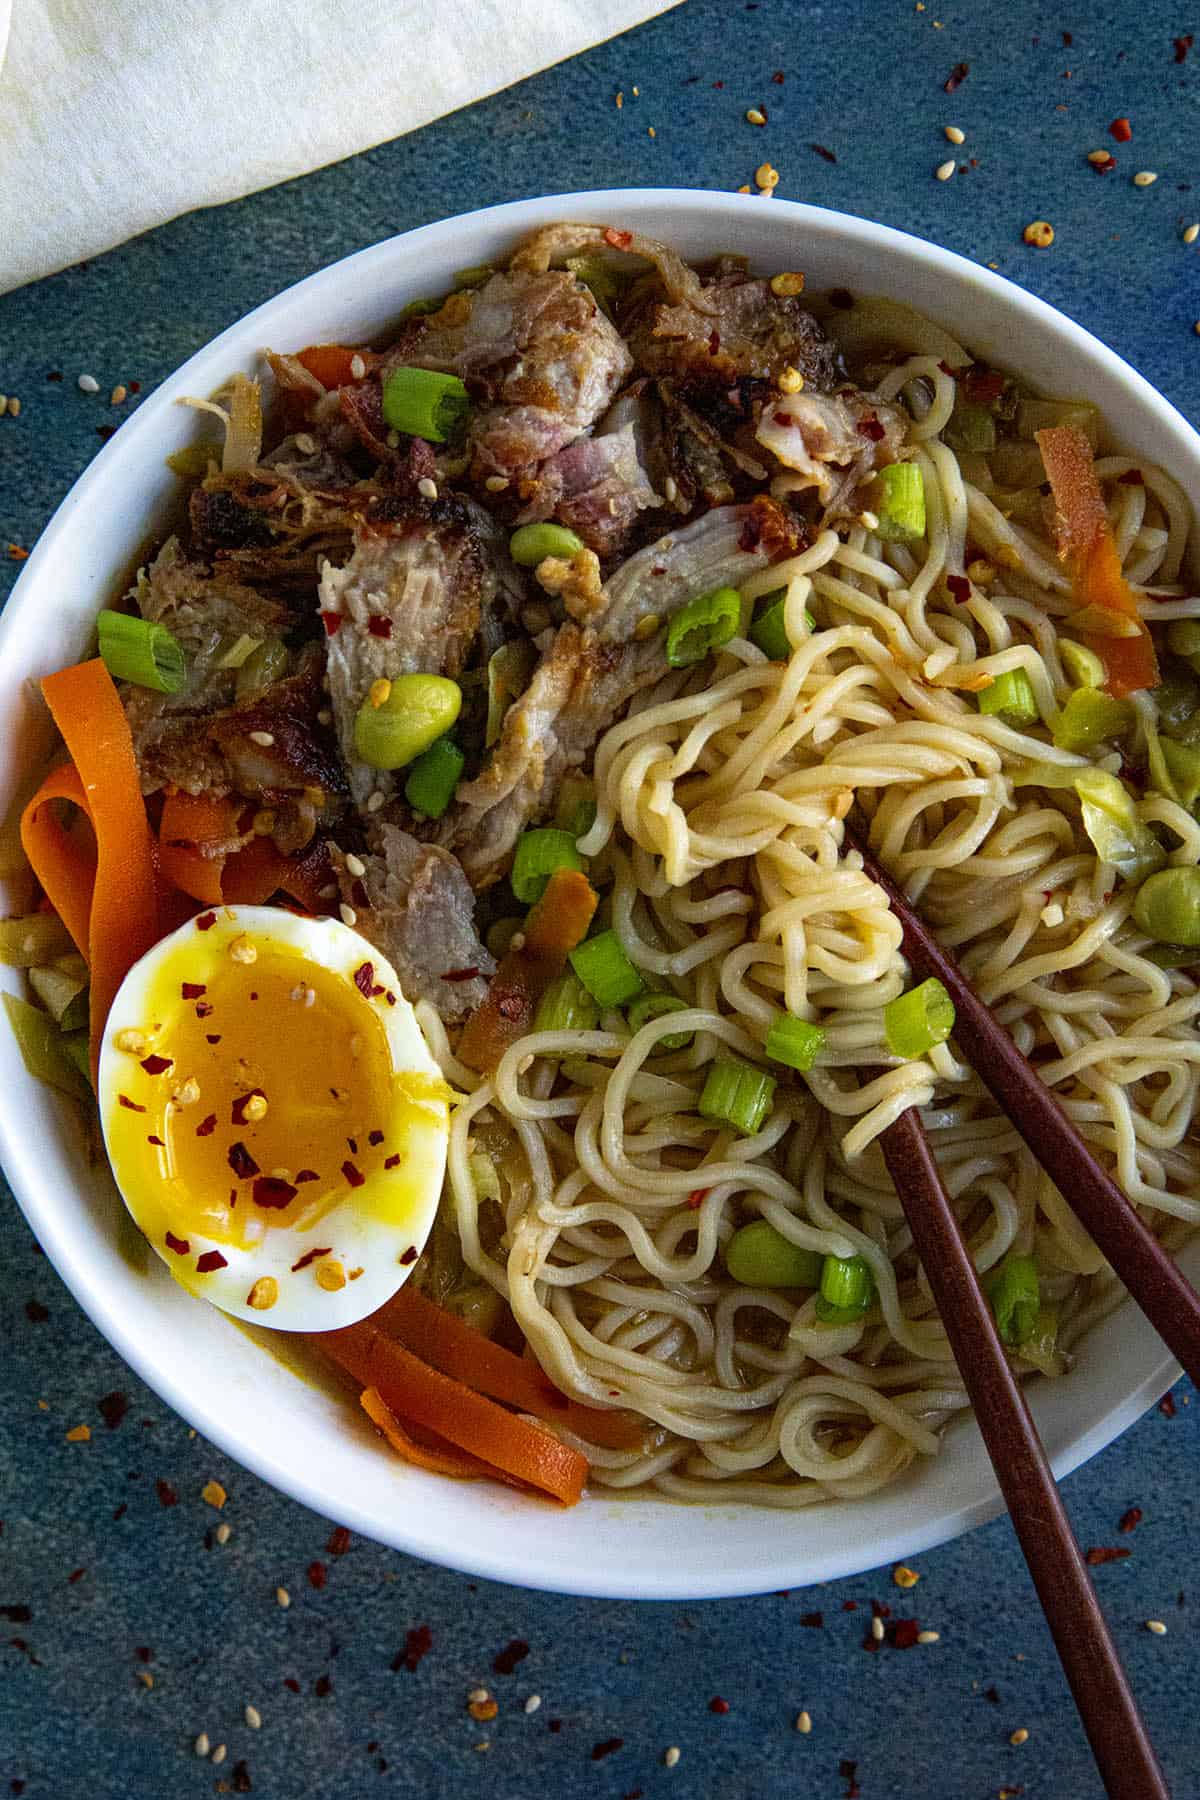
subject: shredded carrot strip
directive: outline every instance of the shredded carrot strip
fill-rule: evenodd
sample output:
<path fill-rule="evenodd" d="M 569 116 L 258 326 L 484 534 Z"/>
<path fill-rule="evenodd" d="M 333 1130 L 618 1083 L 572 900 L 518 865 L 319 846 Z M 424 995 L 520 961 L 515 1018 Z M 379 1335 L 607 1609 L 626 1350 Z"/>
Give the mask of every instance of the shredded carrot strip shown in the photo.
<path fill-rule="evenodd" d="M 419 1443 L 401 1424 L 374 1387 L 368 1387 L 361 1394 L 359 1404 L 401 1457 L 416 1466 L 436 1473 L 462 1479 L 475 1479 L 492 1475 L 493 1471 L 476 1458 L 448 1444 L 441 1449 Z"/>
<path fill-rule="evenodd" d="M 1088 437 L 1076 427 L 1063 424 L 1035 434 L 1055 502 L 1055 529 L 1059 554 L 1068 566 L 1075 600 L 1080 608 L 1092 607 L 1135 620 L 1140 628 L 1137 636 L 1119 637 L 1084 632 L 1084 640 L 1105 664 L 1108 691 L 1117 698 L 1159 684 L 1160 676 L 1151 634 L 1141 618 L 1135 596 L 1123 573 L 1095 468 L 1094 456 Z"/>
<path fill-rule="evenodd" d="M 90 954 L 89 936 L 92 898 L 96 876 L 96 854 L 94 842 L 86 843 L 67 831 L 49 802 L 58 799 L 69 801 L 91 820 L 83 785 L 72 763 L 64 763 L 52 771 L 26 806 L 21 821 L 21 838 L 24 851 L 44 890 L 48 904 L 62 920 L 85 960 Z"/>
<path fill-rule="evenodd" d="M 82 807 L 93 824 L 97 854 L 89 903 L 85 953 L 90 969 L 91 1054 L 94 1073 L 104 1021 L 125 973 L 161 935 L 151 832 L 144 808 L 131 734 L 117 690 L 102 660 L 96 659 L 45 677 L 40 685 L 79 777 Z M 57 908 L 52 882 L 58 881 L 76 925 L 63 916 L 74 938 L 80 921 L 81 863 L 69 875 L 60 840 L 39 827 L 44 789 L 27 807 L 22 819 L 22 843 L 36 874 Z"/>
<path fill-rule="evenodd" d="M 312 1341 L 365 1387 L 373 1387 L 401 1421 L 423 1427 L 506 1475 L 570 1505 L 578 1502 L 587 1474 L 587 1460 L 541 1427 L 510 1412 L 425 1364 L 367 1320 L 339 1330 L 312 1335 Z"/>
<path fill-rule="evenodd" d="M 564 966 L 568 952 L 584 939 L 599 899 L 582 871 L 559 869 L 553 873 L 541 898 L 533 907 L 526 922 L 523 947 L 506 955 L 491 982 L 483 1003 L 469 1019 L 460 1039 L 458 1057 L 468 1067 L 482 1071 L 493 1069 L 507 1049 L 530 1030 L 537 1002 Z"/>
<path fill-rule="evenodd" d="M 281 854 L 269 838 L 257 837 L 227 860 L 222 877 L 223 897 L 226 904 L 261 904 L 281 890 L 308 911 L 318 913 L 328 908 L 320 890 L 329 882 L 331 873 L 325 844 L 315 840 L 307 849 L 289 857 Z"/>
<path fill-rule="evenodd" d="M 614 1449 L 633 1449 L 643 1444 L 645 1424 L 633 1413 L 590 1407 L 570 1400 L 559 1391 L 538 1365 L 500 1346 L 418 1292 L 410 1283 L 404 1286 L 372 1316 L 372 1322 L 426 1362 L 480 1393 L 565 1427 L 583 1439 Z"/>
<path fill-rule="evenodd" d="M 237 836 L 238 821 L 245 802 L 236 797 L 219 798 L 176 792 L 164 800 L 158 835 L 158 865 L 161 873 L 174 887 L 205 905 L 220 905 L 225 899 L 221 882 L 227 859 L 226 853 L 206 854 L 206 847 L 222 844 Z"/>

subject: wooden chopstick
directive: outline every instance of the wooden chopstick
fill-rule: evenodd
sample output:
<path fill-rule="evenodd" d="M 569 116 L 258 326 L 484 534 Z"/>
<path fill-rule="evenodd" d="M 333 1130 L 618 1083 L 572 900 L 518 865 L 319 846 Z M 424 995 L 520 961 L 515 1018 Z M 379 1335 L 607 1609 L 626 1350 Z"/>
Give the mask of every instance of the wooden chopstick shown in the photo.
<path fill-rule="evenodd" d="M 1008 1361 L 917 1110 L 910 1108 L 881 1134 L 882 1149 L 960 1371 L 1110 1800 L 1167 1800 L 1169 1791 L 1115 1648 L 1025 1400 Z"/>
<path fill-rule="evenodd" d="M 858 835 L 847 825 L 847 841 L 861 852 L 866 873 L 886 891 L 893 911 L 903 926 L 903 950 L 911 966 L 924 976 L 938 978 L 948 990 L 957 1012 L 953 1039 L 1097 1245 L 1149 1321 L 1194 1382 L 1200 1383 L 1200 1298 L 1099 1161 L 1031 1064 L 973 989 L 951 954 L 941 947 L 888 873 L 874 860 Z"/>

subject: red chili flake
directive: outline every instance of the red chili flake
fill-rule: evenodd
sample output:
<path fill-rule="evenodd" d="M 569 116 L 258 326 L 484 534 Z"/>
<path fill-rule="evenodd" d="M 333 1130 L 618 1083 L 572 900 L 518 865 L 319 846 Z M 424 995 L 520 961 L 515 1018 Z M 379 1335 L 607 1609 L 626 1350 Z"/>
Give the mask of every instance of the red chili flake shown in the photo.
<path fill-rule="evenodd" d="M 843 1601 L 842 1612 L 852 1612 L 858 1610 L 858 1602 L 851 1600 Z"/>
<path fill-rule="evenodd" d="M 403 1266 L 410 1266 L 417 1258 L 418 1252 L 414 1246 L 409 1246 L 401 1255 L 398 1262 Z"/>
<path fill-rule="evenodd" d="M 697 1188 L 689 1193 L 686 1204 L 689 1209 L 694 1210 L 699 1209 L 710 1190 L 706 1188 Z"/>
<path fill-rule="evenodd" d="M 369 998 L 376 991 L 374 981 L 374 964 L 370 961 L 364 961 L 353 971 L 353 980 L 355 985 L 364 996 Z"/>
<path fill-rule="evenodd" d="M 391 1169 L 399 1165 L 401 1158 L 399 1154 L 394 1154 L 386 1158 L 383 1166 L 386 1169 Z"/>
<path fill-rule="evenodd" d="M 183 1239 L 168 1231 L 165 1237 L 166 1247 L 178 1255 L 185 1255 L 190 1253 L 190 1243 L 188 1239 Z"/>
<path fill-rule="evenodd" d="M 1143 471 L 1136 469 L 1131 469 L 1118 478 L 1120 484 L 1134 486 L 1145 486 Z"/>
<path fill-rule="evenodd" d="M 326 1550 L 328 1554 L 339 1557 L 347 1552 L 351 1543 L 351 1535 L 347 1528 L 338 1525 L 332 1531 L 326 1545 Z"/>
<path fill-rule="evenodd" d="M 318 1180 L 319 1176 L 317 1171 L 309 1169 L 302 1169 L 296 1173 L 295 1180 L 297 1185 L 313 1181 Z"/>
<path fill-rule="evenodd" d="M 386 640 L 391 638 L 393 628 L 391 619 L 380 615 L 372 615 L 368 622 L 368 632 L 374 637 Z"/>
<path fill-rule="evenodd" d="M 961 604 L 969 601 L 971 594 L 971 583 L 965 576 L 949 575 L 946 578 L 946 586 L 952 597 L 956 602 Z"/>
<path fill-rule="evenodd" d="M 293 1677 L 288 1677 L 283 1679 L 283 1685 L 291 1692 L 298 1694 L 301 1690 L 299 1681 Z"/>
<path fill-rule="evenodd" d="M 1069 31 L 1064 30 L 1061 34 L 1062 38 L 1063 46 L 1068 48 L 1073 46 L 1073 34 Z"/>
<path fill-rule="evenodd" d="M 1103 175 L 1115 169 L 1117 160 L 1110 154 L 1106 154 L 1103 158 L 1093 160 L 1089 157 L 1089 165 L 1097 175 Z"/>
<path fill-rule="evenodd" d="M 154 1652 L 149 1646 L 137 1646 L 134 1653 L 137 1659 L 144 1664 L 148 1664 L 153 1660 Z"/>
<path fill-rule="evenodd" d="M 856 427 L 858 433 L 874 443 L 883 439 L 885 435 L 885 426 L 872 414 L 859 420 Z"/>
<path fill-rule="evenodd" d="M 254 1096 L 265 1100 L 265 1095 L 261 1089 L 255 1088 L 247 1093 L 239 1096 L 233 1101 L 231 1109 L 231 1123 L 240 1126 L 246 1124 L 246 1107 L 249 1101 Z"/>
<path fill-rule="evenodd" d="M 340 628 L 342 623 L 342 615 L 328 610 L 323 610 L 320 615 L 326 634 L 331 639 Z"/>
<path fill-rule="evenodd" d="M 72 1571 L 67 1578 L 69 1584 L 75 1584 L 85 1576 L 87 1572 L 86 1567 L 81 1567 Z"/>
<path fill-rule="evenodd" d="M 709 1710 L 715 1714 L 722 1715 L 727 1714 L 730 1710 L 730 1706 L 729 1702 L 718 1696 L 711 1699 L 709 1703 Z"/>
<path fill-rule="evenodd" d="M 441 978 L 445 981 L 452 983 L 464 982 L 473 979 L 479 975 L 481 971 L 476 965 L 445 972 Z"/>
<path fill-rule="evenodd" d="M 351 1189 L 361 1187 L 365 1181 L 365 1177 L 348 1158 L 341 1166 L 341 1171 Z"/>
<path fill-rule="evenodd" d="M 1127 117 L 1118 117 L 1112 121 L 1108 129 L 1114 140 L 1121 143 L 1129 142 L 1132 137 L 1131 123 Z"/>
<path fill-rule="evenodd" d="M 239 1140 L 232 1145 L 227 1154 L 228 1163 L 238 1178 L 247 1180 L 259 1174 L 260 1170 L 259 1166 L 243 1142 Z"/>
<path fill-rule="evenodd" d="M 369 905 L 369 898 L 363 881 L 359 878 L 354 881 L 351 891 L 351 897 L 354 905 L 361 910 L 367 909 Z"/>
<path fill-rule="evenodd" d="M 309 1564 L 306 1572 L 309 1583 L 311 1587 L 318 1590 L 323 1588 L 326 1584 L 327 1576 L 327 1567 L 323 1562 L 316 1560 Z"/>
<path fill-rule="evenodd" d="M 397 1672 L 403 1668 L 411 1672 L 416 1670 L 421 1660 L 432 1649 L 433 1639 L 431 1631 L 427 1624 L 407 1630 L 405 1648 L 394 1657 L 391 1664 L 392 1671 Z"/>
<path fill-rule="evenodd" d="M 1125 1511 L 1119 1520 L 1118 1528 L 1121 1533 L 1128 1534 L 1135 1530 L 1144 1517 L 1141 1507 L 1134 1506 Z"/>
<path fill-rule="evenodd" d="M 358 1155 L 358 1145 L 357 1140 L 353 1137 L 347 1137 L 347 1143 L 352 1155 Z"/>
<path fill-rule="evenodd" d="M 50 1316 L 49 1311 L 44 1305 L 35 1299 L 31 1299 L 25 1303 L 25 1315 L 31 1323 L 38 1323 L 45 1322 Z"/>
<path fill-rule="evenodd" d="M 993 405 L 1002 398 L 1006 385 L 1006 378 L 1001 372 L 977 366 L 973 366 L 966 371 L 965 384 L 969 398 L 984 406 Z"/>
<path fill-rule="evenodd" d="M 625 250 L 629 248 L 632 242 L 632 232 L 609 227 L 604 232 L 604 240 L 614 248 Z"/>
<path fill-rule="evenodd" d="M 912 1619 L 902 1619 L 896 1621 L 890 1629 L 889 1638 L 894 1647 L 903 1650 L 916 1646 L 920 1628 L 919 1623 Z"/>
<path fill-rule="evenodd" d="M 97 1403 L 97 1407 L 108 1429 L 117 1429 L 122 1422 L 129 1407 L 128 1397 L 124 1391 L 116 1390 L 104 1396 Z"/>
<path fill-rule="evenodd" d="M 993 1684 L 984 1690 L 984 1697 L 989 1703 L 997 1705 L 1001 1704 L 1001 1698 L 997 1689 Z"/>
<path fill-rule="evenodd" d="M 785 80 L 785 73 L 781 70 L 776 70 L 771 77 L 772 83 L 778 85 L 783 85 Z"/>
<path fill-rule="evenodd" d="M 384 1133 L 379 1130 L 374 1130 L 369 1133 L 368 1139 L 369 1145 L 376 1146 L 380 1144 L 384 1141 Z"/>
<path fill-rule="evenodd" d="M 592 1748 L 591 1757 L 593 1761 L 599 1761 L 624 1747 L 624 1739 L 614 1737 L 597 1743 Z"/>
<path fill-rule="evenodd" d="M 954 67 L 943 85 L 944 91 L 949 94 L 953 94 L 967 77 L 971 66 L 966 62 L 959 62 Z"/>
<path fill-rule="evenodd" d="M 102 442 L 107 442 L 110 438 L 114 436 L 117 428 L 111 425 L 104 424 L 94 427 L 95 432 Z"/>
<path fill-rule="evenodd" d="M 547 1730 L 553 1734 L 561 1733 L 563 1721 L 559 1718 L 554 1718 L 547 1721 Z"/>
<path fill-rule="evenodd" d="M 147 1139 L 148 1144 L 157 1147 L 164 1147 L 164 1141 L 158 1136 L 154 1134 L 148 1134 Z"/>
<path fill-rule="evenodd" d="M 201 1020 L 208 1018 L 215 1010 L 212 1003 L 203 1000 L 197 1002 L 195 1009 L 195 1016 Z"/>
<path fill-rule="evenodd" d="M 183 982 L 181 986 L 181 996 L 185 999 L 199 999 L 206 991 L 206 984 Z"/>
<path fill-rule="evenodd" d="M 252 1198 L 255 1204 L 265 1209 L 284 1209 L 295 1197 L 298 1189 L 291 1183 L 279 1177 L 261 1176 L 254 1181 L 252 1189 Z"/>
<path fill-rule="evenodd" d="M 848 1759 L 841 1759 L 839 1763 L 839 1773 L 848 1783 L 843 1800 L 859 1800 L 862 1790 L 856 1778 L 857 1763 Z"/>
<path fill-rule="evenodd" d="M 397 1003 L 397 995 L 391 990 L 387 990 L 385 995 L 388 1005 L 394 1007 Z"/>
<path fill-rule="evenodd" d="M 1174 59 L 1175 64 L 1181 64 L 1186 61 L 1189 50 L 1193 47 L 1195 37 L 1191 33 L 1173 39 Z"/>
<path fill-rule="evenodd" d="M 206 1273 L 214 1272 L 227 1266 L 227 1260 L 220 1251 L 211 1250 L 199 1256 L 196 1264 L 197 1272 Z"/>
<path fill-rule="evenodd" d="M 22 562 L 28 559 L 30 554 L 29 550 L 11 541 L 7 546 L 7 553 L 10 559 L 16 562 Z"/>
<path fill-rule="evenodd" d="M 311 1249 L 302 1255 L 298 1261 L 290 1267 L 292 1272 L 298 1272 L 309 1266 L 312 1262 L 321 1257 L 329 1254 L 332 1247 L 321 1247 Z"/>
<path fill-rule="evenodd" d="M 862 1647 L 864 1651 L 874 1654 L 878 1652 L 880 1646 L 878 1641 L 870 1631 L 864 1637 L 862 1641 Z"/>
<path fill-rule="evenodd" d="M 799 1622 L 802 1627 L 813 1628 L 822 1628 L 824 1621 L 822 1611 L 812 1611 L 801 1614 Z"/>
<path fill-rule="evenodd" d="M 233 1766 L 232 1777 L 232 1790 L 236 1793 L 245 1793 L 252 1791 L 252 1784 L 247 1765 L 246 1760 L 240 1760 Z"/>
<path fill-rule="evenodd" d="M 198 930 L 206 932 L 212 928 L 216 922 L 216 912 L 209 911 L 198 916 L 195 921 L 196 927 Z"/>
<path fill-rule="evenodd" d="M 512 1674 L 516 1668 L 530 1653 L 530 1645 L 525 1640 L 513 1639 L 494 1657 L 493 1668 L 497 1674 Z"/>
<path fill-rule="evenodd" d="M 1177 1410 L 1173 1395 L 1169 1392 L 1162 1397 L 1158 1405 L 1158 1410 L 1166 1419 L 1174 1419 Z"/>
<path fill-rule="evenodd" d="M 327 1697 L 332 1691 L 333 1684 L 331 1679 L 326 1673 L 315 1679 L 313 1693 L 318 1697 Z"/>
<path fill-rule="evenodd" d="M 215 1130 L 217 1123 L 217 1117 L 215 1113 L 206 1116 L 196 1128 L 196 1136 L 201 1137 L 209 1136 Z"/>
<path fill-rule="evenodd" d="M 155 1481 L 155 1490 L 160 1504 L 165 1508 L 174 1507 L 178 1502 L 178 1494 L 172 1485 L 162 1478 Z"/>
<path fill-rule="evenodd" d="M 791 427 L 794 423 L 792 416 L 785 411 L 776 411 L 773 415 L 773 422 L 782 428 L 786 429 Z"/>
<path fill-rule="evenodd" d="M 872 1616 L 877 1618 L 886 1619 L 891 1616 L 891 1609 L 889 1605 L 872 1599 L 870 1603 Z"/>
<path fill-rule="evenodd" d="M 144 1105 L 140 1105 L 124 1094 L 118 1096 L 119 1103 L 122 1107 L 136 1113 L 145 1114 L 147 1109 Z"/>
<path fill-rule="evenodd" d="M 130 380 L 127 385 L 130 394 L 136 395 L 141 392 L 141 382 L 136 380 Z"/>
<path fill-rule="evenodd" d="M 1089 1548 L 1085 1554 L 1085 1562 L 1090 1566 L 1099 1566 L 1128 1558 L 1132 1554 L 1129 1549 L 1110 1546 L 1098 1546 Z"/>

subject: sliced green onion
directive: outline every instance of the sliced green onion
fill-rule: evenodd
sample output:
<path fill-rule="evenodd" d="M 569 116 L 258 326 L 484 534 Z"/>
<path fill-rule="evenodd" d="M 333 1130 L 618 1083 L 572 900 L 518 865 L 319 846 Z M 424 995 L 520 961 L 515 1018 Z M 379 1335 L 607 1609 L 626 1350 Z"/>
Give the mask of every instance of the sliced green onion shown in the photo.
<path fill-rule="evenodd" d="M 1123 735 L 1132 727 L 1134 716 L 1132 706 L 1126 701 L 1115 699 L 1096 687 L 1086 686 L 1077 688 L 1070 694 L 1053 728 L 1053 740 L 1057 748 L 1078 753 L 1094 749 L 1103 742 Z"/>
<path fill-rule="evenodd" d="M 737 631 L 740 622 L 741 598 L 736 589 L 723 587 L 692 600 L 673 617 L 668 628 L 666 644 L 666 659 L 672 667 L 690 666 L 731 640 Z"/>
<path fill-rule="evenodd" d="M 1030 1335 L 1025 1339 L 1020 1348 L 1022 1359 L 1031 1364 L 1043 1374 L 1053 1377 L 1063 1374 L 1067 1366 L 1065 1358 L 1057 1343 L 1059 1320 L 1056 1309 L 1040 1306 Z"/>
<path fill-rule="evenodd" d="M 512 560 L 520 566 L 535 567 L 548 557 L 569 559 L 584 548 L 583 540 L 574 532 L 560 525 L 547 522 L 525 524 L 517 528 L 510 537 L 509 550 Z"/>
<path fill-rule="evenodd" d="M 183 689 L 186 679 L 186 665 L 182 646 L 163 625 L 135 616 L 103 608 L 97 619 L 100 654 L 110 674 L 116 678 L 160 693 L 175 694 Z"/>
<path fill-rule="evenodd" d="M 824 1048 L 827 1034 L 823 1028 L 785 1013 L 774 1019 L 768 1032 L 765 1045 L 766 1053 L 771 1059 L 801 1072 L 810 1072 Z"/>
<path fill-rule="evenodd" d="M 748 633 L 750 639 L 771 661 L 783 661 L 789 658 L 793 649 L 786 630 L 786 590 L 781 589 L 765 597 L 758 615 Z M 806 608 L 805 621 L 811 632 L 815 623 L 812 615 Z"/>
<path fill-rule="evenodd" d="M 1139 818 L 1127 789 L 1115 775 L 1095 768 L 1075 772 L 1072 784 L 1080 798 L 1084 828 L 1101 861 L 1112 864 L 1126 880 L 1140 880 L 1162 867 L 1166 860 L 1166 852 L 1148 825 Z"/>
<path fill-rule="evenodd" d="M 62 1039 L 62 1047 L 68 1059 L 87 1084 L 89 1089 L 93 1089 L 90 1054 L 90 1038 L 88 1030 L 75 1030 L 64 1035 Z"/>
<path fill-rule="evenodd" d="M 15 995 L 4 993 L 3 999 L 6 1012 L 27 1070 L 30 1074 L 75 1098 L 86 1097 L 86 1089 L 78 1070 L 65 1048 L 65 1040 L 47 1013 Z"/>
<path fill-rule="evenodd" d="M 874 1283 L 870 1267 L 862 1256 L 856 1255 L 848 1258 L 826 1256 L 822 1267 L 819 1297 L 816 1306 L 816 1315 L 823 1323 L 834 1324 L 849 1323 L 863 1316 L 870 1308 L 874 1299 Z"/>
<path fill-rule="evenodd" d="M 1159 942 L 1193 950 L 1200 947 L 1200 868 L 1188 866 L 1163 869 L 1149 876 L 1140 886 L 1134 902 L 1133 917 L 1140 928 Z"/>
<path fill-rule="evenodd" d="M 487 716 L 484 745 L 489 748 L 499 739 L 507 709 L 525 690 L 536 666 L 537 656 L 533 645 L 527 640 L 509 640 L 492 654 L 487 664 Z"/>
<path fill-rule="evenodd" d="M 1194 810 L 1200 795 L 1200 750 L 1191 745 L 1180 743 L 1165 737 L 1161 742 L 1161 751 L 1180 803 L 1189 810 Z"/>
<path fill-rule="evenodd" d="M 722 1057 L 717 1059 L 709 1070 L 698 1105 L 701 1116 L 714 1121 L 728 1124 L 744 1135 L 753 1135 L 759 1130 L 770 1110 L 776 1083 L 775 1078 L 751 1065 L 735 1059 Z"/>
<path fill-rule="evenodd" d="M 884 1008 L 884 1027 L 887 1044 L 892 1053 L 909 1060 L 920 1057 L 949 1038 L 955 1024 L 955 1008 L 947 990 L 937 978 L 930 978 L 890 1001 Z"/>
<path fill-rule="evenodd" d="M 525 830 L 517 841 L 510 878 L 512 889 L 517 899 L 525 904 L 532 904 L 541 898 L 552 873 L 561 868 L 579 870 L 586 868 L 585 860 L 576 849 L 575 840 L 568 832 L 550 827 Z"/>
<path fill-rule="evenodd" d="M 1107 677 L 1105 666 L 1101 658 L 1090 648 L 1071 639 L 1059 640 L 1059 653 L 1065 669 L 1076 687 L 1093 689 L 1103 687 Z"/>
<path fill-rule="evenodd" d="M 1039 1308 L 1039 1281 L 1036 1263 L 1032 1257 L 1024 1255 L 1010 1255 L 987 1279 L 985 1287 L 996 1321 L 1000 1337 L 1008 1346 L 1019 1347 L 1034 1334 Z"/>
<path fill-rule="evenodd" d="M 286 647 L 280 639 L 274 638 L 259 644 L 238 668 L 236 678 L 236 698 L 240 701 L 271 685 L 283 677 L 289 665 L 289 655 Z"/>
<path fill-rule="evenodd" d="M 1191 668 L 1183 661 L 1173 660 L 1152 695 L 1161 729 L 1175 738 L 1190 734 L 1188 729 L 1200 722 L 1200 684 Z"/>
<path fill-rule="evenodd" d="M 872 489 L 873 509 L 879 520 L 874 533 L 883 541 L 910 545 L 921 541 L 926 535 L 926 503 L 923 477 L 919 465 L 911 460 L 889 464 L 880 470 Z"/>
<path fill-rule="evenodd" d="M 480 288 L 496 273 L 490 265 L 475 265 L 456 271 L 453 276 L 454 289 L 459 291 Z"/>
<path fill-rule="evenodd" d="M 1191 947 L 1167 944 L 1151 944 L 1144 947 L 1139 954 L 1154 965 L 1165 969 L 1190 968 L 1196 965 L 1198 960 L 1197 950 Z"/>
<path fill-rule="evenodd" d="M 73 942 L 67 929 L 56 913 L 46 912 L 0 920 L 0 965 L 29 968 L 48 963 L 72 950 Z"/>
<path fill-rule="evenodd" d="M 438 739 L 411 764 L 404 791 L 407 802 L 417 812 L 431 819 L 441 818 L 449 806 L 465 765 L 465 754 L 448 735 Z"/>
<path fill-rule="evenodd" d="M 641 975 L 629 958 L 616 932 L 610 928 L 587 940 L 570 953 L 569 961 L 588 992 L 606 1009 L 626 1005 L 644 990 L 645 984 Z"/>
<path fill-rule="evenodd" d="M 459 377 L 416 367 L 401 367 L 391 371 L 384 382 L 382 392 L 382 409 L 385 422 L 392 429 L 436 443 L 442 442 L 461 427 L 469 410 L 467 390 Z"/>
<path fill-rule="evenodd" d="M 819 1252 L 802 1248 L 794 1244 L 765 1219 L 758 1219 L 736 1230 L 725 1249 L 725 1264 L 730 1277 L 741 1285 L 756 1288 L 816 1288 L 820 1283 L 824 1259 Z"/>
<path fill-rule="evenodd" d="M 1102 430 L 1102 419 L 1099 409 L 1090 403 L 1023 396 L 1019 402 L 1016 419 L 1017 434 L 1021 439 L 1034 440 L 1039 431 L 1063 425 L 1070 425 L 1083 432 L 1094 450 L 1098 449 Z"/>
<path fill-rule="evenodd" d="M 1039 716 L 1033 689 L 1028 676 L 1023 669 L 1015 669 L 998 674 L 989 686 L 977 694 L 978 709 L 981 714 L 999 716 L 1004 723 L 1017 727 L 1035 723 Z"/>
<path fill-rule="evenodd" d="M 590 1030 L 595 1029 L 599 1016 L 598 1003 L 572 970 L 566 970 L 556 978 L 542 996 L 535 1013 L 532 1027 L 533 1031 Z"/>
<path fill-rule="evenodd" d="M 215 666 L 222 670 L 239 670 L 257 648 L 264 640 L 243 633 L 238 635 L 221 654 Z"/>
<path fill-rule="evenodd" d="M 355 721 L 354 745 L 357 757 L 375 769 L 392 771 L 410 764 L 453 726 L 461 709 L 462 693 L 457 684 L 448 678 L 430 674 L 413 673 L 400 676 L 392 682 L 386 699 L 376 708 L 368 698 L 360 708 Z"/>
<path fill-rule="evenodd" d="M 406 304 L 401 310 L 399 316 L 400 320 L 404 321 L 414 317 L 426 316 L 440 311 L 444 303 L 444 296 L 432 296 L 415 299 Z"/>
<path fill-rule="evenodd" d="M 584 285 L 588 288 L 605 312 L 609 314 L 627 284 L 629 277 L 620 275 L 612 266 L 599 256 L 582 255 L 565 259 L 565 267 Z"/>
<path fill-rule="evenodd" d="M 586 776 L 566 776 L 560 786 L 555 813 L 555 823 L 577 840 L 589 831 L 596 818 L 597 807 L 594 784 Z"/>
<path fill-rule="evenodd" d="M 499 1203 L 503 1203 L 503 1192 L 498 1173 L 491 1157 L 481 1152 L 475 1152 L 468 1157 L 468 1169 L 476 1198 L 480 1202 L 490 1199 Z"/>
<path fill-rule="evenodd" d="M 636 998 L 628 1007 L 627 1016 L 630 1029 L 635 1034 L 651 1021 L 671 1013 L 688 1009 L 688 1003 L 674 994 L 662 991 L 653 991 Z M 673 1052 L 686 1048 L 693 1040 L 695 1034 L 691 1030 L 665 1034 L 656 1041 L 655 1052 Z"/>
<path fill-rule="evenodd" d="M 89 1013 L 89 993 L 86 975 L 81 975 L 52 966 L 34 967 L 29 970 L 30 985 L 62 1031 L 67 1032 L 87 1026 Z"/>
<path fill-rule="evenodd" d="M 942 435 L 946 443 L 957 452 L 989 453 L 995 448 L 997 439 L 995 419 L 988 407 L 958 396 Z"/>

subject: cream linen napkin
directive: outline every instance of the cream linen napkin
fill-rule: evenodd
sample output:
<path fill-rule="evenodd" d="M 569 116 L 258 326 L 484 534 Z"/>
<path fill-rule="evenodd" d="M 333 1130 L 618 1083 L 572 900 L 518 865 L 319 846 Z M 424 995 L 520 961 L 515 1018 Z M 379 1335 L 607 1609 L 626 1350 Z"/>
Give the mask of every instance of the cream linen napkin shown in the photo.
<path fill-rule="evenodd" d="M 16 0 L 0 87 L 0 292 L 54 271 L 194 208 L 231 200 L 359 152 L 481 98 L 666 10 L 676 0 L 479 0 L 457 7 L 431 0 L 111 0 Z M 7 2 L 0 0 L 0 55 Z"/>

